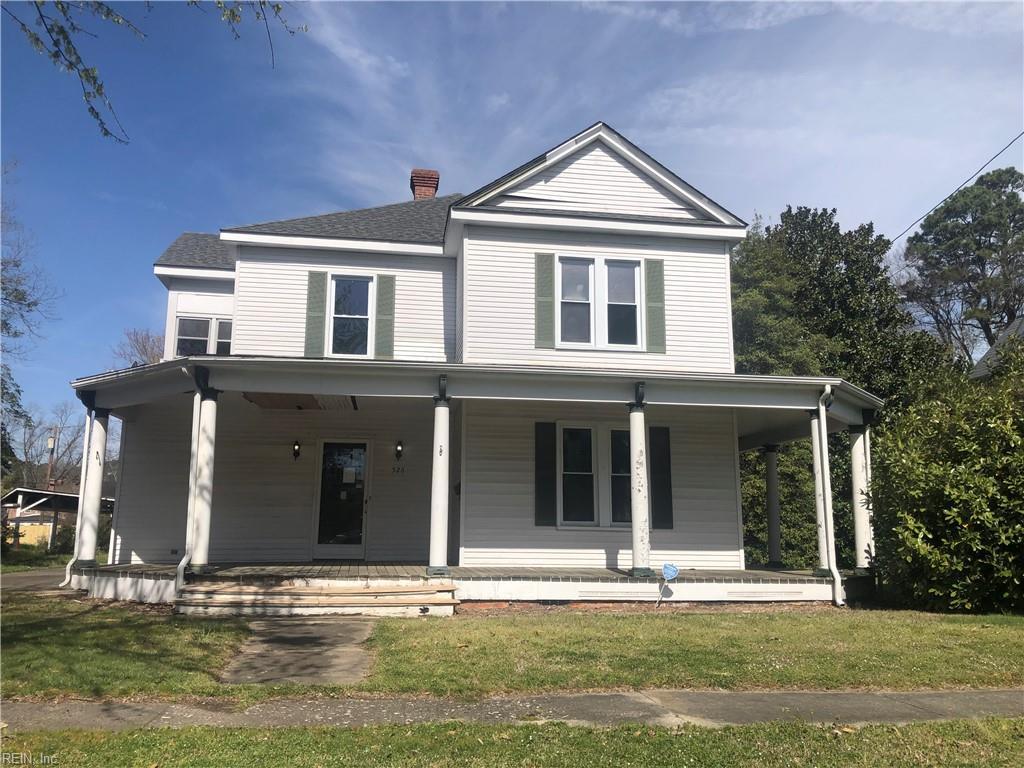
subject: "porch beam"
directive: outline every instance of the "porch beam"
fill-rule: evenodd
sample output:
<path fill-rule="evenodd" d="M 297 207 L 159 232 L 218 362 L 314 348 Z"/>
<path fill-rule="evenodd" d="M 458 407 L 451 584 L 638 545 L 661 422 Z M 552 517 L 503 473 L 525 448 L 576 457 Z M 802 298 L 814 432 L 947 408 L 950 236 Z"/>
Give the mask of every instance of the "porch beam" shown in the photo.
<path fill-rule="evenodd" d="M 782 565 L 781 548 L 781 517 L 779 493 L 778 462 L 778 454 L 779 446 L 775 444 L 764 445 L 764 451 L 766 483 L 766 499 L 768 558 L 770 566 L 777 567 Z"/>
<path fill-rule="evenodd" d="M 434 424 L 430 513 L 428 576 L 449 576 L 448 559 L 449 466 L 449 437 L 450 411 L 446 377 L 442 376 L 439 380 L 438 394 L 434 399 Z"/>
<path fill-rule="evenodd" d="M 827 542 L 825 520 L 825 507 L 822 458 L 821 454 L 819 420 L 818 413 L 815 409 L 810 415 L 813 472 L 818 558 L 818 565 L 814 575 L 822 576 L 828 574 Z"/>
<path fill-rule="evenodd" d="M 99 517 L 102 501 L 102 488 L 109 416 L 109 411 L 101 408 L 95 408 L 92 412 L 91 426 L 87 453 L 82 459 L 89 464 L 85 470 L 85 480 L 76 533 L 77 547 L 77 565 L 88 567 L 96 565 L 96 554 Z"/>
<path fill-rule="evenodd" d="M 850 427 L 852 504 L 854 529 L 855 565 L 857 569 L 868 569 L 874 556 L 868 480 L 867 427 Z"/>
<path fill-rule="evenodd" d="M 199 412 L 198 437 L 193 441 L 196 447 L 195 466 L 195 491 L 192 506 L 193 512 L 191 566 L 193 571 L 202 572 L 209 564 L 210 533 L 211 529 L 216 431 L 218 389 L 203 388 L 200 392 L 201 399 Z"/>
<path fill-rule="evenodd" d="M 648 490 L 648 476 L 644 403 L 638 399 L 643 396 L 644 389 L 639 384 L 635 392 L 638 400 L 629 405 L 629 426 L 631 477 L 631 496 L 632 562 L 631 575 L 635 577 L 651 577 L 655 575 L 650 565 L 650 508 Z"/>

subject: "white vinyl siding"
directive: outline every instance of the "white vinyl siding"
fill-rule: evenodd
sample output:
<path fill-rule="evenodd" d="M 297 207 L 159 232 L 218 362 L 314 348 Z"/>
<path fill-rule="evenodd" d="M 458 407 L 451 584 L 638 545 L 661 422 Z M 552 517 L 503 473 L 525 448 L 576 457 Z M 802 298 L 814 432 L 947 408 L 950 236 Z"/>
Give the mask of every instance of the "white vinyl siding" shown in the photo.
<path fill-rule="evenodd" d="M 394 360 L 448 361 L 454 356 L 455 316 L 455 260 L 450 258 L 248 247 L 241 247 L 236 267 L 237 283 L 233 350 L 235 354 L 303 357 L 304 353 L 308 271 L 326 271 L 333 275 L 355 274 L 371 275 L 384 274 L 395 275 L 395 307 Z"/>
<path fill-rule="evenodd" d="M 621 214 L 625 217 L 640 215 L 689 219 L 708 218 L 689 203 L 665 188 L 599 142 L 595 143 L 565 158 L 497 197 L 492 204 L 505 207 Z"/>
<path fill-rule="evenodd" d="M 433 410 L 431 401 L 358 398 L 359 410 L 352 410 L 348 397 L 324 398 L 333 410 L 261 409 L 236 393 L 222 393 L 219 397 L 210 555 L 211 562 L 281 562 L 310 560 L 314 526 L 319 440 L 367 440 L 370 444 L 372 497 L 367 511 L 366 560 L 401 561 L 426 561 L 428 550 Z M 192 396 L 180 396 L 127 410 L 129 441 L 125 452 L 127 468 L 122 483 L 115 540 L 117 562 L 177 562 L 184 550 Z M 395 472 L 394 445 L 400 439 L 405 449 L 399 472 Z M 293 459 L 292 446 L 297 439 L 301 445 L 300 459 Z"/>
<path fill-rule="evenodd" d="M 730 313 L 731 309 L 727 245 L 721 242 L 585 233 L 560 233 L 521 229 L 472 227 L 468 227 L 464 255 L 465 269 L 463 336 L 463 363 L 530 364 L 596 368 L 668 370 L 695 372 L 733 372 Z M 536 349 L 534 331 L 534 282 L 535 254 L 547 252 L 564 257 L 599 258 L 630 261 L 650 258 L 664 261 L 666 354 L 614 349 Z"/>
<path fill-rule="evenodd" d="M 631 529 L 627 526 L 606 528 L 535 526 L 534 521 L 534 422 L 564 420 L 567 425 L 585 424 L 595 420 L 628 423 L 626 407 L 590 404 L 506 402 L 496 403 L 475 401 L 464 404 L 465 431 L 463 493 L 462 566 L 528 566 L 631 567 Z M 658 566 L 668 561 L 682 568 L 743 568 L 743 548 L 738 502 L 736 467 L 737 447 L 732 410 L 647 406 L 647 426 L 665 426 L 670 428 L 674 528 L 651 531 L 651 564 Z"/>

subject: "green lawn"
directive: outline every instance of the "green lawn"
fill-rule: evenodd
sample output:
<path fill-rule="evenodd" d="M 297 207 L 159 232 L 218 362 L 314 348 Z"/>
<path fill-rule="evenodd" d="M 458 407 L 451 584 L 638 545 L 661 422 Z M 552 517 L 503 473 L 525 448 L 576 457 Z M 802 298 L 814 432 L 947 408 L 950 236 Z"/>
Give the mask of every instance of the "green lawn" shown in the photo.
<path fill-rule="evenodd" d="M 37 568 L 53 567 L 66 565 L 71 558 L 71 554 L 50 554 L 44 549 L 26 546 L 11 549 L 0 557 L 0 573 L 9 573 L 29 570 Z"/>
<path fill-rule="evenodd" d="M 730 613 L 599 614 L 568 611 L 514 616 L 382 620 L 369 641 L 375 660 L 370 676 L 354 689 L 301 686 L 225 686 L 215 676 L 247 636 L 242 620 L 198 619 L 89 601 L 7 594 L 2 611 L 3 696 L 8 697 L 79 695 L 92 697 L 165 696 L 219 696 L 245 702 L 272 696 L 351 692 L 477 696 L 489 694 L 554 690 L 657 687 L 747 689 L 786 688 L 790 689 L 1004 687 L 1024 685 L 1024 617 L 939 615 L 913 612 L 837 610 Z"/>
<path fill-rule="evenodd" d="M 889 688 L 893 689 L 1014 686 L 1024 684 L 1024 617 L 942 615 L 908 612 L 829 609 L 815 612 L 683 613 L 617 615 L 580 613 L 426 620 L 416 624 L 393 620 L 379 625 L 370 641 L 377 654 L 374 672 L 362 687 L 376 691 L 471 695 L 501 692 L 620 687 L 662 687 L 748 689 L 769 688 Z"/>
<path fill-rule="evenodd" d="M 125 697 L 135 695 L 216 695 L 226 693 L 214 677 L 249 634 L 244 621 L 197 619 L 66 598 L 45 598 L 28 593 L 11 593 L 3 595 L 2 616 L 2 688 L 4 697 L 74 695 L 96 697 Z"/>
<path fill-rule="evenodd" d="M 70 731 L 12 735 L 5 739 L 4 751 L 56 756 L 58 765 L 111 768 L 134 766 L 246 768 L 265 765 L 285 765 L 296 768 L 328 766 L 427 768 L 533 766 L 577 768 L 581 766 L 713 766 L 717 768 L 781 766 L 842 766 L 883 768 L 889 766 L 1018 766 L 1024 763 L 1024 720 L 991 719 L 901 726 L 872 726 L 856 729 L 797 724 L 769 724 L 718 729 L 687 727 L 676 730 L 633 726 L 610 729 L 576 728 L 562 725 L 506 726 L 447 724 L 394 727 L 283 729 L 250 730 L 199 728 L 108 733 Z"/>

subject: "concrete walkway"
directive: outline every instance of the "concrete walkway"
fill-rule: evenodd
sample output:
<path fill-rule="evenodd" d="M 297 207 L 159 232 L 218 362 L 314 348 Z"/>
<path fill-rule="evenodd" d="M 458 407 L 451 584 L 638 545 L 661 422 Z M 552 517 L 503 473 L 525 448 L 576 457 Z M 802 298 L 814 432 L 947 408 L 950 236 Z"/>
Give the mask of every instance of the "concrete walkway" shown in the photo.
<path fill-rule="evenodd" d="M 249 621 L 251 636 L 220 676 L 224 683 L 273 683 L 352 684 L 362 679 L 369 670 L 370 656 L 364 644 L 375 625 L 375 620 L 360 617 L 307 617 L 298 619 L 282 618 Z"/>
<path fill-rule="evenodd" d="M 158 727 L 213 726 L 248 727 L 313 726 L 351 726 L 424 723 L 454 720 L 483 723 L 530 723 L 560 721 L 578 725 L 606 726 L 627 723 L 640 723 L 673 727 L 689 723 L 710 726 L 781 720 L 856 724 L 874 722 L 893 723 L 993 716 L 1024 716 L 1024 689 L 929 692 L 743 692 L 652 690 L 634 692 L 563 694 L 491 698 L 473 702 L 432 698 L 322 699 L 277 699 L 234 711 L 229 704 L 110 703 L 79 701 L 56 703 L 4 702 L 0 714 L 11 731 L 77 728 L 111 730 Z"/>

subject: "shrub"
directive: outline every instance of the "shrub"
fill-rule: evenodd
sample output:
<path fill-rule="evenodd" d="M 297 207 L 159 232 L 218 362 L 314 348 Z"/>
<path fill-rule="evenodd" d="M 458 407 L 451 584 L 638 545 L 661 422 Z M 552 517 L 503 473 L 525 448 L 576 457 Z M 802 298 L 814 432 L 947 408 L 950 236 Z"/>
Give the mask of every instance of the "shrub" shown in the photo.
<path fill-rule="evenodd" d="M 997 369 L 990 381 L 973 381 L 951 374 L 937 397 L 911 406 L 891 420 L 875 441 L 874 470 L 872 494 L 876 543 L 876 562 L 883 585 L 898 596 L 927 608 L 968 611 L 1024 611 L 1024 344 L 1016 343 L 1005 346 Z"/>

